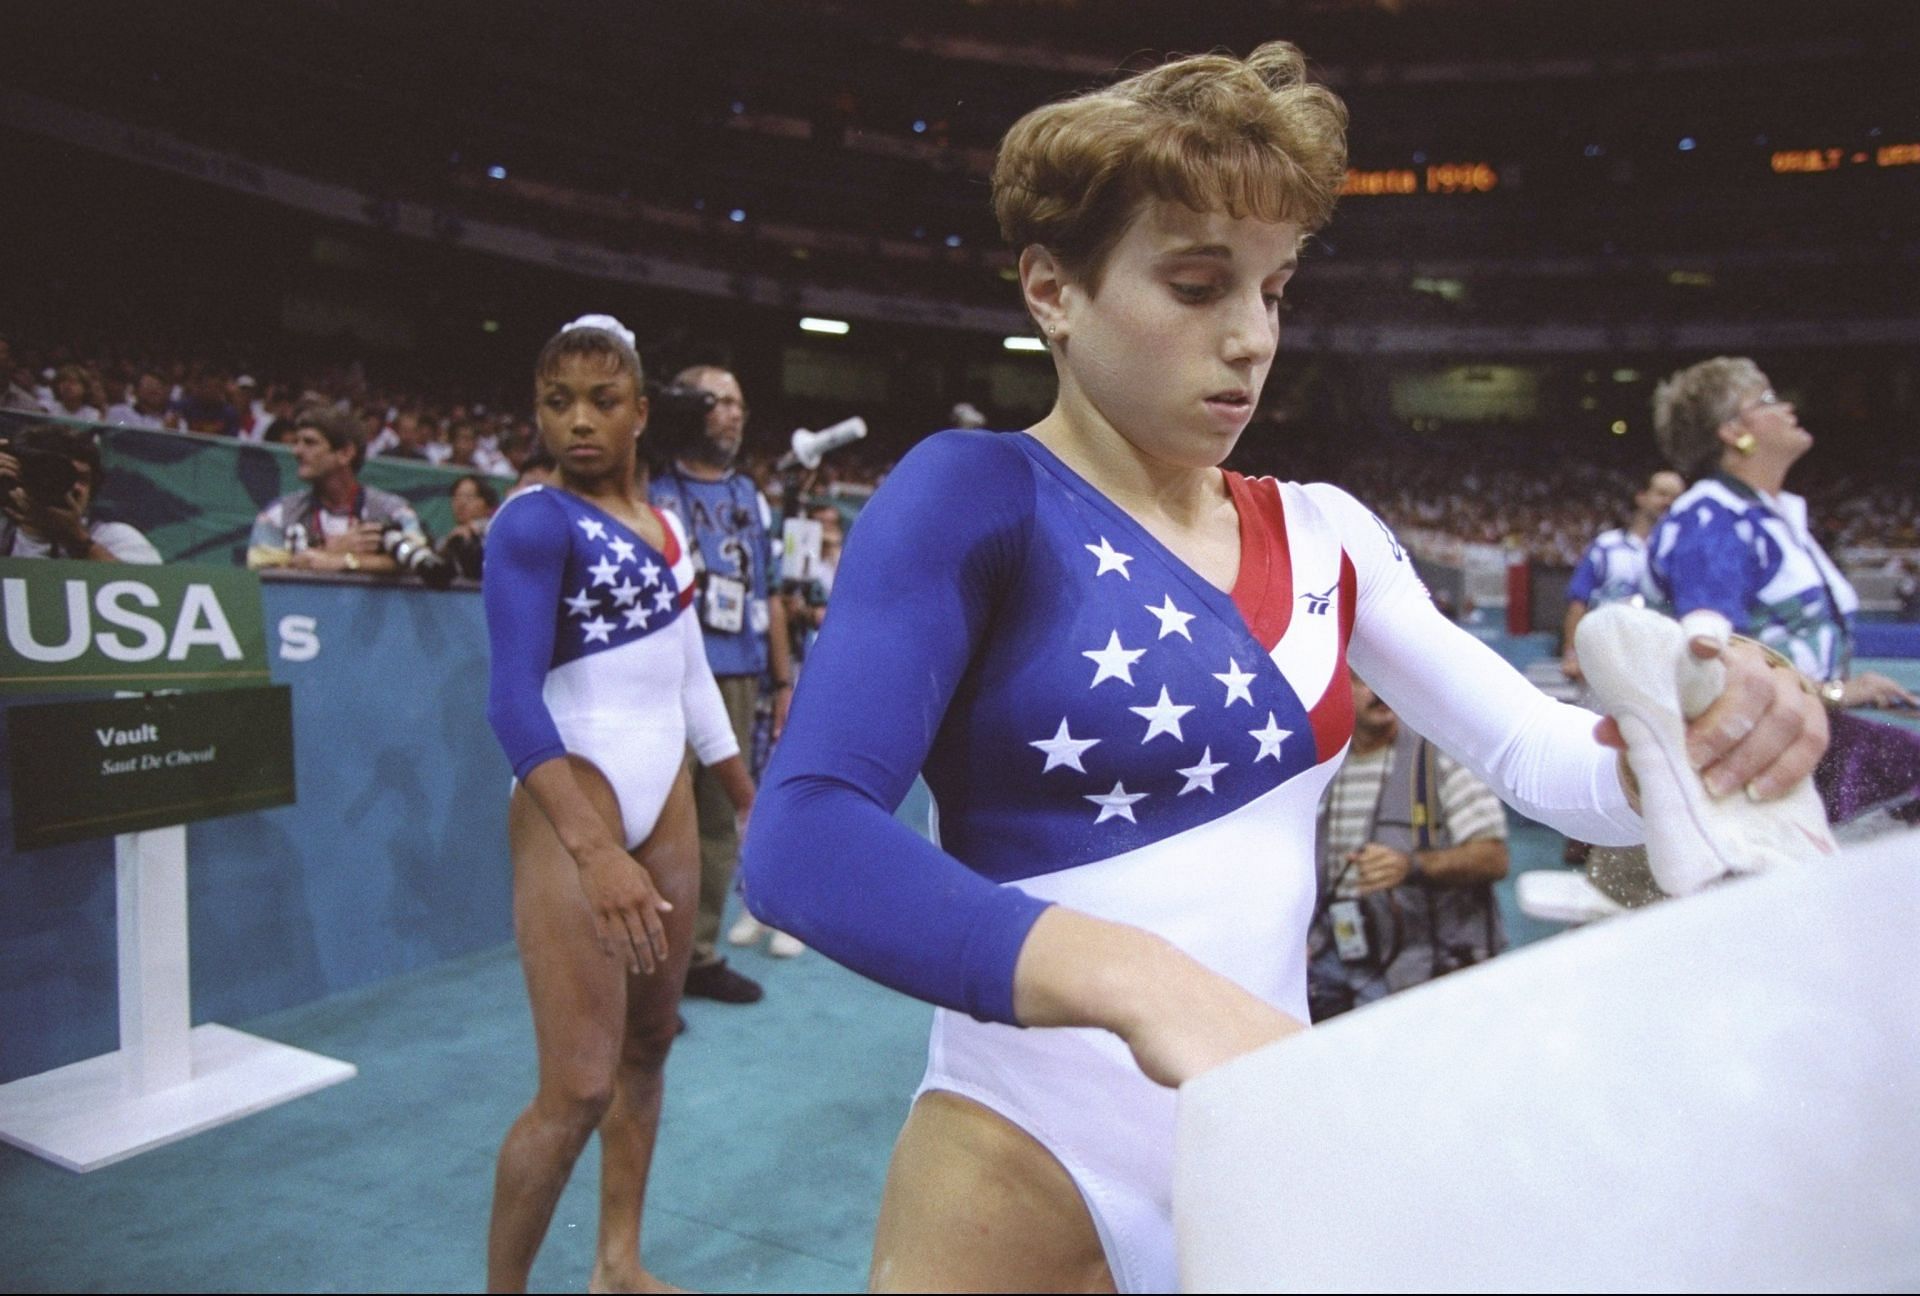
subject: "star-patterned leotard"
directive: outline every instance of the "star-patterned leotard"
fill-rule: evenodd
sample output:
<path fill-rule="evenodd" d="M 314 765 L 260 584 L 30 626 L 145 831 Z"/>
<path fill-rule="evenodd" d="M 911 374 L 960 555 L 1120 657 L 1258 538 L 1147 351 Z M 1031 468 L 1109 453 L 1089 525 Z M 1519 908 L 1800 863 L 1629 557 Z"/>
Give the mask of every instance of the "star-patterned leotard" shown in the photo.
<path fill-rule="evenodd" d="M 1226 476 L 1242 527 L 1240 574 L 1230 595 L 1207 582 L 1028 435 L 948 431 L 910 452 L 855 523 L 836 577 L 835 597 L 759 798 L 743 866 L 744 894 L 754 913 L 868 976 L 938 1004 L 924 1086 L 978 1100 L 1028 1131 L 1063 1163 L 1083 1192 L 1122 1290 L 1171 1290 L 1176 1283 L 1170 1207 L 1174 1094 L 1143 1077 L 1120 1038 L 1095 1029 L 1022 1030 L 1013 1024 L 1013 969 L 1033 920 L 1052 902 L 1156 932 L 1221 974 L 1304 1021 L 1306 931 L 1314 902 L 1314 811 L 1352 731 L 1349 661 L 1399 713 L 1534 817 L 1603 845 L 1640 840 L 1610 752 L 1592 740 L 1593 714 L 1549 701 L 1492 651 L 1437 612 L 1385 524 L 1339 489 Z M 935 797 L 938 845 L 916 836 L 891 814 L 921 770 Z"/>
<path fill-rule="evenodd" d="M 677 520 L 654 510 L 666 533 L 665 551 L 656 550 L 623 523 L 567 490 L 536 486 L 507 500 L 489 525 L 483 587 L 491 648 L 489 719 L 518 779 L 548 759 L 570 752 L 592 762 L 608 780 L 620 805 L 626 848 L 633 849 L 651 833 L 691 743 L 704 765 L 738 754 L 738 745 L 707 662 L 696 617 L 691 612 L 693 570 Z"/>

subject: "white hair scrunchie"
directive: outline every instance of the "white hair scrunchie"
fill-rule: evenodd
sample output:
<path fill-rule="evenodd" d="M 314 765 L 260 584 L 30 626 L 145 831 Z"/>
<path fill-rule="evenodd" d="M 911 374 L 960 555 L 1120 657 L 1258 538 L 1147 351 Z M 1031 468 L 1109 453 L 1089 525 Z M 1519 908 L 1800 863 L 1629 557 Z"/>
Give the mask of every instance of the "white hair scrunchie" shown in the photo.
<path fill-rule="evenodd" d="M 615 317 L 605 314 L 586 314 L 564 325 L 560 331 L 564 333 L 583 328 L 592 328 L 602 330 L 622 339 L 628 346 L 637 352 L 637 343 L 634 334 Z"/>

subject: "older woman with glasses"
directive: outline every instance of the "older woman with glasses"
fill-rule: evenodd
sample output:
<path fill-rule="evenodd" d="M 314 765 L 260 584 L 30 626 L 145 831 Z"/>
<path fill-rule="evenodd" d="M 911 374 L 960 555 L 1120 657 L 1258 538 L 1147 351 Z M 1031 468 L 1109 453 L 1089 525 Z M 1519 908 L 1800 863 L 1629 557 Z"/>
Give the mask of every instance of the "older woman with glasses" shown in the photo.
<path fill-rule="evenodd" d="M 1751 636 L 1780 653 L 1815 684 L 1822 699 L 1835 713 L 1851 708 L 1913 708 L 1920 699 L 1884 674 L 1851 671 L 1854 615 L 1860 604 L 1855 590 L 1810 532 L 1805 499 L 1783 489 L 1788 470 L 1813 446 L 1813 437 L 1751 359 L 1718 357 L 1677 372 L 1655 390 L 1655 429 L 1664 453 L 1673 466 L 1696 480 L 1658 524 L 1649 547 L 1649 579 L 1679 617 L 1708 610 L 1725 618 L 1731 631 Z M 1920 811 L 1920 737 L 1903 730 L 1836 716 L 1832 744 L 1816 775 L 1830 818 L 1839 824 L 1890 801 Z"/>

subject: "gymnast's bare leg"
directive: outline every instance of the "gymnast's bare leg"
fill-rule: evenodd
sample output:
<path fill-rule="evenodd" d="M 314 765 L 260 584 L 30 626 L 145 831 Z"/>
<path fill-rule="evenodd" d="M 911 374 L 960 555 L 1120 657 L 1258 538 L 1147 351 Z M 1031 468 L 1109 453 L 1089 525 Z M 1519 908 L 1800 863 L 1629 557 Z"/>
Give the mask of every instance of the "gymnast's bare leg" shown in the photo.
<path fill-rule="evenodd" d="M 509 811 L 509 837 L 514 863 L 514 923 L 533 1010 L 539 1065 L 538 1093 L 508 1132 L 499 1156 L 488 1250 L 488 1290 L 524 1291 L 535 1254 L 577 1158 L 596 1127 L 602 1135 L 603 1168 L 599 1238 L 591 1291 L 677 1291 L 647 1272 L 640 1259 L 640 1229 L 645 1190 L 661 1109 L 664 1064 L 674 1036 L 697 899 L 698 851 L 690 783 L 684 771 L 678 776 L 653 834 L 633 853 L 673 909 L 661 914 L 669 954 L 649 972 L 637 974 L 601 949 L 575 861 L 526 791 L 516 788 Z M 570 772 L 617 836 L 621 821 L 613 791 L 592 764 L 570 756 Z"/>
<path fill-rule="evenodd" d="M 875 1292 L 939 1291 L 1112 1292 L 1116 1290 L 1093 1220 L 1073 1180 L 1057 1159 L 1025 1131 L 984 1106 L 948 1092 L 931 1091 L 918 1098 L 897 1142 L 884 1189 L 868 1285 Z"/>

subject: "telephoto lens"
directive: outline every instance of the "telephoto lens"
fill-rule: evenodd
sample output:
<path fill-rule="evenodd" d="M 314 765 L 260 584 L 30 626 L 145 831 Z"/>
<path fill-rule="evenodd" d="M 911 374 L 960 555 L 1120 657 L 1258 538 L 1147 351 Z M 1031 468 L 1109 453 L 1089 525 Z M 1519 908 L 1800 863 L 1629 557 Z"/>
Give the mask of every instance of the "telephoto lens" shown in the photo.
<path fill-rule="evenodd" d="M 414 542 L 398 523 L 388 523 L 382 530 L 380 540 L 381 548 L 394 559 L 404 573 L 414 576 L 430 588 L 443 589 L 450 585 L 456 573 L 454 567 L 427 545 Z"/>

